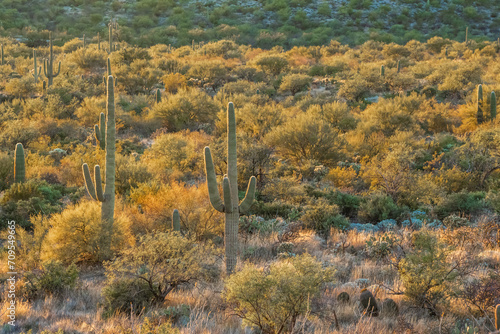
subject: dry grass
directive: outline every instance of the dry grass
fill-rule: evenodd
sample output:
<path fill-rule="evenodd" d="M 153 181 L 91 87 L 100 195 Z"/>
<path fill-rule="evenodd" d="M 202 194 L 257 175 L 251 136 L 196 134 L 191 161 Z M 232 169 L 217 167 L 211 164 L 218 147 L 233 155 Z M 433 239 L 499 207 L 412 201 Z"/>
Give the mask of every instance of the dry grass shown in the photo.
<path fill-rule="evenodd" d="M 354 334 L 399 333 L 437 334 L 453 332 L 459 317 L 472 319 L 470 312 L 463 303 L 453 302 L 442 317 L 429 317 L 424 311 L 415 309 L 399 294 L 392 293 L 402 289 L 396 269 L 387 262 L 368 259 L 363 252 L 366 240 L 370 237 L 370 233 L 350 231 L 346 234 L 331 234 L 327 243 L 310 231 L 303 231 L 293 242 L 296 253 L 309 252 L 325 264 L 336 268 L 336 281 L 327 285 L 319 299 L 312 303 L 310 312 L 298 321 L 294 333 L 350 333 Z M 139 333 L 145 316 L 158 322 L 166 320 L 164 316 L 158 316 L 165 307 L 183 304 L 190 306 L 189 319 L 174 324 L 184 334 L 201 334 L 210 333 L 223 334 L 250 333 L 249 329 L 241 328 L 241 319 L 231 314 L 221 295 L 224 287 L 223 278 L 213 283 L 200 282 L 171 293 L 164 304 L 144 311 L 139 315 L 118 314 L 106 319 L 103 314 L 101 291 L 104 281 L 103 270 L 85 270 L 81 275 L 79 287 L 58 297 L 47 296 L 32 302 L 19 302 L 17 306 L 18 327 L 13 331 L 6 327 L 1 328 L 0 333 L 19 333 L 32 329 L 34 334 L 43 330 L 56 331 L 61 329 L 66 333 Z M 245 260 L 263 267 L 267 266 L 276 259 L 276 248 L 279 243 L 276 233 L 265 235 L 253 235 L 241 240 L 240 247 L 241 257 L 237 268 L 241 268 Z M 380 301 L 390 297 L 398 303 L 400 310 L 400 316 L 394 317 L 382 314 L 375 318 L 368 318 L 362 315 L 358 299 L 362 287 L 368 287 Z M 496 266 L 500 263 L 500 250 L 489 250 L 478 253 L 482 267 L 474 275 L 480 275 L 487 267 Z M 490 318 L 473 319 L 485 334 L 487 327 L 491 328 Z M 346 291 L 351 296 L 350 301 L 346 303 L 337 302 L 338 293 Z M 5 321 L 6 306 L 4 302 L 0 307 L 1 320 Z M 345 249 L 337 247 L 342 241 L 350 246 Z"/>

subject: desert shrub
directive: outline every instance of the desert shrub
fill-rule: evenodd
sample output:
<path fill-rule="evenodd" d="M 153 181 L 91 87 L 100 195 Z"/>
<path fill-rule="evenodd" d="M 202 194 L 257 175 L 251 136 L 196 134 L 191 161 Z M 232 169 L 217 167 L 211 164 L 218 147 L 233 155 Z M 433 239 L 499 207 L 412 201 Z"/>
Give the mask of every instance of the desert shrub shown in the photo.
<path fill-rule="evenodd" d="M 337 190 L 338 191 L 333 191 L 326 195 L 326 197 L 331 203 L 335 204 L 339 207 L 341 214 L 350 217 L 355 217 L 358 211 L 362 199 L 358 196 L 342 192 Z"/>
<path fill-rule="evenodd" d="M 358 213 L 358 217 L 362 220 L 366 222 L 378 222 L 387 219 L 394 219 L 398 217 L 400 213 L 400 209 L 398 207 L 394 202 L 391 197 L 380 193 L 374 193 L 368 197 L 365 201 L 361 203 L 359 209 Z"/>
<path fill-rule="evenodd" d="M 16 232 L 18 243 L 16 251 L 16 265 L 21 269 L 26 270 L 32 270 L 39 267 L 41 260 L 41 252 L 43 241 L 49 229 L 48 219 L 40 214 L 31 217 L 32 228 L 31 232 L 21 227 L 16 227 Z"/>
<path fill-rule="evenodd" d="M 489 273 L 489 275 L 469 281 L 465 284 L 461 292 L 460 297 L 473 306 L 476 312 L 480 315 L 484 315 L 494 309 L 496 305 L 500 303 L 500 276 L 497 274 Z"/>
<path fill-rule="evenodd" d="M 377 238 L 372 235 L 369 240 L 366 241 L 365 251 L 369 257 L 379 260 L 385 259 L 392 251 L 396 247 L 399 239 L 394 233 L 388 232 L 381 235 Z"/>
<path fill-rule="evenodd" d="M 230 304 L 236 315 L 243 319 L 243 324 L 260 329 L 264 333 L 274 334 L 288 332 L 292 332 L 298 317 L 307 311 L 308 301 L 319 294 L 322 283 L 328 282 L 333 279 L 333 268 L 323 268 L 320 262 L 307 253 L 300 256 L 290 258 L 273 263 L 267 271 L 260 270 L 254 265 L 246 264 L 242 270 L 230 276 L 225 285 L 224 297 Z"/>
<path fill-rule="evenodd" d="M 288 67 L 288 60 L 282 56 L 278 55 L 263 55 L 256 60 L 256 65 L 260 67 L 264 72 L 277 76 Z"/>
<path fill-rule="evenodd" d="M 413 249 L 403 258 L 399 264 L 398 270 L 402 281 L 405 297 L 415 306 L 429 310 L 430 313 L 434 315 L 438 314 L 438 306 L 446 301 L 452 295 L 453 289 L 453 285 L 460 273 L 460 265 L 451 259 L 451 248 L 437 238 L 437 236 L 428 231 L 424 230 L 413 234 Z"/>
<path fill-rule="evenodd" d="M 109 308 L 123 310 L 128 296 L 123 296 L 123 293 L 128 294 L 126 286 L 131 284 L 137 293 L 137 297 L 145 302 L 156 303 L 163 302 L 169 293 L 186 283 L 203 278 L 204 268 L 208 263 L 212 262 L 211 253 L 208 248 L 196 243 L 191 239 L 183 237 L 178 232 L 160 232 L 142 236 L 136 246 L 122 250 L 120 256 L 105 265 L 107 279 L 106 284 L 105 296 Z M 145 282 L 144 289 L 140 288 Z"/>
<path fill-rule="evenodd" d="M 78 278 L 79 273 L 75 263 L 68 266 L 64 265 L 60 262 L 51 260 L 42 265 L 42 271 L 34 270 L 25 273 L 24 278 L 23 294 L 27 299 L 32 299 L 38 296 L 42 296 L 45 294 L 59 294 L 66 290 L 74 288 Z"/>
<path fill-rule="evenodd" d="M 479 211 L 488 207 L 488 204 L 485 200 L 486 193 L 482 192 L 470 192 L 461 191 L 463 192 L 449 194 L 443 201 L 442 203 L 435 208 L 435 212 L 438 218 L 442 219 L 454 213 L 457 214 L 463 213 L 472 214 L 478 213 Z"/>
<path fill-rule="evenodd" d="M 312 79 L 310 76 L 302 74 L 287 74 L 283 79 L 280 86 L 280 91 L 285 92 L 289 91 L 293 96 L 297 93 L 308 89 L 312 81 Z"/>
<path fill-rule="evenodd" d="M 52 215 L 49 219 L 50 228 L 44 241 L 42 248 L 42 260 L 54 259 L 58 260 L 65 264 L 74 263 L 98 263 L 105 259 L 109 258 L 110 254 L 103 253 L 102 243 L 107 241 L 104 240 L 103 224 L 101 224 L 101 210 L 99 202 L 83 200 L 78 204 L 69 206 L 60 213 Z M 112 248 L 113 253 L 126 245 L 133 243 L 133 239 L 130 234 L 129 229 L 131 224 L 127 217 L 117 214 L 113 225 Z"/>
<path fill-rule="evenodd" d="M 349 227 L 349 220 L 343 216 L 339 214 L 339 209 L 337 205 L 331 205 L 325 200 L 318 200 L 316 205 L 307 206 L 304 208 L 304 212 L 301 219 L 304 224 L 304 227 L 312 229 L 325 236 L 329 234 L 331 228 L 335 228 L 343 231 Z"/>
<path fill-rule="evenodd" d="M 185 129 L 195 129 L 199 128 L 203 125 L 209 124 L 213 124 L 219 107 L 205 92 L 195 89 L 189 90 L 180 90 L 177 94 L 168 96 L 168 99 L 164 99 L 159 103 L 154 105 L 151 109 L 151 114 L 156 117 L 162 120 L 164 126 L 173 131 L 177 131 Z"/>
<path fill-rule="evenodd" d="M 102 290 L 103 301 L 106 316 L 110 316 L 117 312 L 123 312 L 127 314 L 131 312 L 139 313 L 150 305 L 154 299 L 154 296 L 147 282 L 142 279 L 136 278 L 121 278 L 106 283 Z"/>
<path fill-rule="evenodd" d="M 165 88 L 165 92 L 175 94 L 181 89 L 185 89 L 187 86 L 187 82 L 186 78 L 183 74 L 179 73 L 170 73 L 165 75 L 162 79 Z"/>
<path fill-rule="evenodd" d="M 157 324 L 149 318 L 145 318 L 143 323 L 141 326 L 140 330 L 140 334 L 181 334 L 180 330 L 172 326 L 173 325 L 169 322 L 162 322 Z"/>

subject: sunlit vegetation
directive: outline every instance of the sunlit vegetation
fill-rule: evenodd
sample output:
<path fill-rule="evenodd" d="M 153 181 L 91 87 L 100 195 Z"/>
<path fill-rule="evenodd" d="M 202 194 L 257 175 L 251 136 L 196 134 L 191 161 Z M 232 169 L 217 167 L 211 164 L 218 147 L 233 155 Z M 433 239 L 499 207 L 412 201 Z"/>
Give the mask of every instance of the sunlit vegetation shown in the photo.
<path fill-rule="evenodd" d="M 50 86 L 43 69 L 36 80 L 32 46 L 36 48 L 39 65 L 50 53 L 45 32 L 27 34 L 31 41 L 2 38 L 5 60 L 0 69 L 0 231 L 3 241 L 0 264 L 2 281 L 6 279 L 8 221 L 17 221 L 18 332 L 181 333 L 244 333 L 246 325 L 264 333 L 482 333 L 493 331 L 495 306 L 500 302 L 500 136 L 495 94 L 500 88 L 499 44 L 470 38 L 467 43 L 436 36 L 424 42 L 409 38 L 402 45 L 374 38 L 353 48 L 332 39 L 319 46 L 280 46 L 289 34 L 262 30 L 251 46 L 238 43 L 239 28 L 229 24 L 233 5 L 221 5 L 209 12 L 208 19 L 216 28 L 185 30 L 197 16 L 172 1 L 137 1 L 133 5 L 116 1 L 111 6 L 117 12 L 132 10 L 134 20 L 117 26 L 116 51 L 108 53 L 106 40 L 74 40 L 67 37 L 86 25 L 78 21 L 64 34 L 54 32 L 53 63 L 62 65 Z M 291 20 L 306 31 L 317 28 L 298 7 L 309 5 L 309 1 L 264 1 L 262 7 L 277 12 L 277 20 Z M 111 178 L 105 173 L 114 170 L 114 220 L 109 221 L 108 195 L 99 192 Z M 115 96 L 116 142 L 112 143 L 103 127 L 109 125 L 110 96 Z M 372 1 L 349 1 L 338 10 L 350 16 L 372 6 Z M 239 224 L 239 234 L 232 235 L 234 261 L 227 268 L 228 223 Z M 158 28 L 158 12 L 167 12 L 178 27 Z M 137 30 L 165 37 L 134 45 Z M 236 130 L 228 135 L 229 103 L 234 104 Z M 256 185 L 255 202 L 243 200 L 249 180 Z M 206 175 L 212 168 L 203 149 L 209 146 L 216 180 Z M 172 231 L 174 208 L 180 213 L 180 231 Z M 236 155 L 239 170 L 234 180 L 228 171 Z M 318 15 L 329 16 L 329 1 L 318 6 Z M 91 167 L 102 166 L 102 188 Z M 97 23 L 104 19 L 93 11 L 84 19 Z M 81 164 L 91 166 L 86 185 Z M 236 154 L 227 153 L 228 144 L 238 143 Z M 169 43 L 173 35 L 190 43 Z M 0 316 L 4 320 L 5 306 L 0 307 Z M 480 15 L 467 9 L 466 16 Z M 93 10 L 104 2 L 92 2 Z M 453 1 L 461 7 L 468 1 Z"/>

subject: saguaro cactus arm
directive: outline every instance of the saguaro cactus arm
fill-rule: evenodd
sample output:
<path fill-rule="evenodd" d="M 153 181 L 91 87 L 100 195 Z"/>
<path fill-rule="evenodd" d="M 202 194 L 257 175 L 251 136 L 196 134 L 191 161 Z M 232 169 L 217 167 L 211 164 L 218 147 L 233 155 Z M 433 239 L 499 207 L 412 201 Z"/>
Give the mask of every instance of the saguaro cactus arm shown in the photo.
<path fill-rule="evenodd" d="M 215 210 L 220 212 L 224 212 L 224 205 L 222 202 L 217 185 L 216 175 L 211 153 L 209 147 L 205 147 L 204 153 L 205 155 L 205 167 L 206 171 L 207 185 L 209 193 L 209 198 L 211 203 Z"/>
<path fill-rule="evenodd" d="M 256 183 L 256 179 L 255 176 L 252 176 L 249 181 L 247 188 L 246 194 L 239 206 L 239 209 L 240 213 L 245 213 L 250 208 L 253 203 L 255 196 Z"/>
<path fill-rule="evenodd" d="M 101 112 L 100 117 L 100 123 L 99 125 L 95 124 L 94 128 L 95 132 L 95 137 L 99 144 L 102 149 L 105 149 L 105 133 L 106 127 L 105 114 Z"/>
<path fill-rule="evenodd" d="M 223 184 L 224 204 L 224 212 L 228 213 L 232 213 L 233 211 L 232 203 L 232 199 L 231 184 L 229 178 L 225 176 L 223 180 Z"/>

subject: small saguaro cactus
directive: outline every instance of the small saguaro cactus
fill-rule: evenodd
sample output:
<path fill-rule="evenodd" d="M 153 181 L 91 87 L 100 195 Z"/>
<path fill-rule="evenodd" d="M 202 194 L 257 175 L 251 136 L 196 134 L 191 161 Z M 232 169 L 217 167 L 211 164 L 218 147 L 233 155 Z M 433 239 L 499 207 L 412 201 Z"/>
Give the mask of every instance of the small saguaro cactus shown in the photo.
<path fill-rule="evenodd" d="M 1 65 L 4 65 L 4 48 L 3 44 L 1 44 L 0 49 L 0 55 L 1 61 Z"/>
<path fill-rule="evenodd" d="M 253 175 L 249 181 L 245 197 L 240 204 L 238 196 L 237 175 L 237 152 L 235 112 L 233 103 L 229 102 L 227 110 L 227 174 L 223 179 L 223 200 L 222 200 L 218 189 L 215 171 L 210 148 L 206 146 L 204 150 L 205 160 L 206 176 L 210 202 L 214 209 L 225 214 L 225 231 L 224 235 L 225 241 L 225 251 L 226 271 L 228 275 L 233 274 L 237 261 L 239 213 L 244 213 L 251 207 L 255 195 L 256 179 Z"/>
<path fill-rule="evenodd" d="M 490 117 L 492 121 L 495 120 L 497 111 L 497 108 L 496 95 L 494 91 L 491 92 L 490 101 Z"/>
<path fill-rule="evenodd" d="M 101 202 L 101 223 L 103 226 L 103 251 L 106 257 L 110 255 L 111 239 L 114 217 L 115 189 L 115 171 L 116 130 L 115 113 L 115 106 L 113 76 L 109 76 L 107 83 L 107 97 L 105 141 L 105 187 L 103 192 L 100 169 L 99 165 L 96 165 L 94 169 L 95 185 L 93 184 L 88 165 L 85 162 L 82 166 L 84 178 L 87 190 L 92 199 L 96 200 Z"/>
<path fill-rule="evenodd" d="M 401 63 L 399 59 L 397 62 L 397 73 L 400 73 L 401 67 Z"/>
<path fill-rule="evenodd" d="M 100 38 L 100 34 L 98 31 L 97 36 L 98 51 L 99 50 L 101 50 Z"/>
<path fill-rule="evenodd" d="M 155 94 L 156 102 L 156 103 L 160 103 L 162 98 L 161 97 L 161 93 L 160 89 L 157 89 Z"/>
<path fill-rule="evenodd" d="M 476 113 L 477 122 L 478 124 L 482 124 L 484 120 L 484 117 L 482 107 L 483 93 L 482 86 L 480 83 L 477 90 L 477 115 Z"/>
<path fill-rule="evenodd" d="M 41 66 L 39 67 L 37 66 L 36 49 L 33 49 L 33 58 L 34 68 L 32 76 L 34 77 L 35 85 L 38 81 L 38 79 L 40 75 L 42 70 Z"/>
<path fill-rule="evenodd" d="M 50 50 L 49 59 L 45 59 L 43 63 L 43 67 L 44 73 L 48 80 L 48 86 L 50 87 L 53 83 L 53 78 L 57 77 L 59 75 L 61 67 L 61 62 L 58 63 L 58 69 L 57 73 L 54 73 L 53 65 L 54 61 L 53 51 L 53 47 L 52 32 L 49 32 L 49 39 L 50 47 L 49 45 Z"/>
<path fill-rule="evenodd" d="M 83 34 L 83 48 L 86 48 L 86 41 L 85 34 Z"/>
<path fill-rule="evenodd" d="M 109 37 L 109 48 L 108 53 L 115 51 L 115 48 L 113 42 L 113 27 L 116 25 L 111 19 L 108 25 L 109 33 L 108 31 Z"/>
<path fill-rule="evenodd" d="M 385 67 L 383 64 L 380 69 L 380 74 L 383 78 L 385 74 Z"/>
<path fill-rule="evenodd" d="M 172 230 L 175 231 L 180 232 L 180 215 L 178 210 L 176 209 L 173 210 L 172 219 Z"/>
<path fill-rule="evenodd" d="M 23 145 L 21 143 L 17 143 L 19 144 L 16 144 L 15 152 L 14 169 L 14 182 L 16 183 L 20 183 L 25 182 L 25 158 Z"/>

